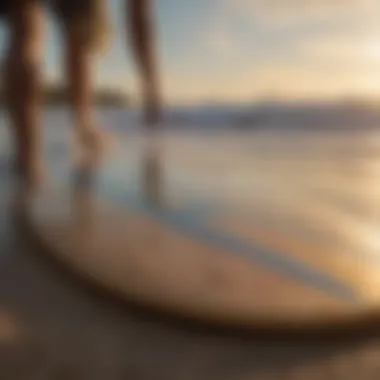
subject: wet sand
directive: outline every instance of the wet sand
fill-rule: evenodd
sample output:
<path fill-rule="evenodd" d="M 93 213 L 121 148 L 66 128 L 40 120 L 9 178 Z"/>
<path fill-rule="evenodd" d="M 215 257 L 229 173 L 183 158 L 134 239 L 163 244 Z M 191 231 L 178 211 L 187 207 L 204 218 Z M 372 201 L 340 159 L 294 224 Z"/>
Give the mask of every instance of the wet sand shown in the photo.
<path fill-rule="evenodd" d="M 121 305 L 100 294 L 91 292 L 71 277 L 60 271 L 48 260 L 44 259 L 12 226 L 7 217 L 7 198 L 3 195 L 1 199 L 0 280 L 0 378 L 10 380 L 48 379 L 61 380 L 122 380 L 126 379 L 161 380 L 192 380 L 305 379 L 377 379 L 380 372 L 380 339 L 376 338 L 343 343 L 334 339 L 315 342 L 287 341 L 283 342 L 267 341 L 250 336 L 239 336 L 197 328 L 173 324 Z"/>
<path fill-rule="evenodd" d="M 60 380 L 133 380 L 209 380 L 330 379 L 378 379 L 380 372 L 380 338 L 374 337 L 347 342 L 341 342 L 335 339 L 305 342 L 289 341 L 282 342 L 268 341 L 250 336 L 239 336 L 197 328 L 173 324 L 121 305 L 102 294 L 92 292 L 44 258 L 13 228 L 7 217 L 7 197 L 1 196 L 0 208 L 0 379 L 9 380 L 49 379 Z M 342 169 L 362 172 L 363 167 L 358 160 L 356 167 L 343 162 Z M 359 184 L 349 192 L 361 192 Z M 369 205 L 369 212 L 374 209 Z"/>

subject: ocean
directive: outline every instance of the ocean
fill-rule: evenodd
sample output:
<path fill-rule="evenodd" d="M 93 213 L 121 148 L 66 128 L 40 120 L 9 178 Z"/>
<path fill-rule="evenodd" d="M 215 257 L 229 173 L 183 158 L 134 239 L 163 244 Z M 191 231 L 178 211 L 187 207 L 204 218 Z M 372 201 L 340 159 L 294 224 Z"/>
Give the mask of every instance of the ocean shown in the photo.
<path fill-rule="evenodd" d="M 256 126 L 241 128 L 222 122 L 218 125 L 215 120 L 222 120 L 220 114 L 213 115 L 211 123 L 210 114 L 204 120 L 187 116 L 185 124 L 163 123 L 160 138 L 162 149 L 161 160 L 165 198 L 174 204 L 180 204 L 195 208 L 228 209 L 230 213 L 294 233 L 308 235 L 312 239 L 355 251 L 356 247 L 376 255 L 380 245 L 378 234 L 380 218 L 380 131 L 371 117 L 360 117 L 355 128 L 341 124 L 329 129 L 324 125 L 304 128 L 300 125 L 289 127 L 279 124 L 268 128 Z M 109 109 L 98 112 L 99 123 L 115 135 L 117 143 L 116 148 L 105 157 L 103 166 L 107 168 L 101 181 L 129 194 L 138 194 L 141 190 L 141 182 L 145 150 L 146 136 L 136 112 Z M 69 169 L 71 157 L 70 130 L 71 121 L 68 112 L 62 109 L 50 109 L 45 114 L 44 128 L 45 150 L 50 175 L 56 181 L 67 181 L 67 176 L 56 174 Z M 12 144 L 5 116 L 0 117 L 0 147 L 4 158 L 11 153 Z"/>

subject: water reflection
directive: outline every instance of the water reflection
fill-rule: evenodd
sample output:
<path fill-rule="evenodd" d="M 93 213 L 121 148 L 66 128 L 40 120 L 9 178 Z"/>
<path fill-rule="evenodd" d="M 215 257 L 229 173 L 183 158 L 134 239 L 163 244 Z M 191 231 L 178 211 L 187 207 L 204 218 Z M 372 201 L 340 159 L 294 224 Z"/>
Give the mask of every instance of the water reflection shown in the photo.
<path fill-rule="evenodd" d="M 164 176 L 163 169 L 164 171 L 162 152 L 158 148 L 151 144 L 148 144 L 143 153 L 142 162 L 142 179 L 141 177 L 142 186 L 141 188 L 145 201 L 152 206 L 157 207 L 163 207 L 164 203 Z"/>
<path fill-rule="evenodd" d="M 72 205 L 71 211 L 75 213 L 75 220 L 79 228 L 83 233 L 86 231 L 91 231 L 91 225 L 94 220 L 93 215 L 94 211 L 94 197 L 93 197 L 96 187 L 96 169 L 91 165 L 78 165 L 74 169 L 71 187 Z"/>
<path fill-rule="evenodd" d="M 380 194 L 378 190 L 380 174 L 380 134 L 374 131 L 358 133 L 334 132 L 313 132 L 270 131 L 240 134 L 235 132 L 224 133 L 181 130 L 166 132 L 161 138 L 159 151 L 146 142 L 146 138 L 138 133 L 122 132 L 118 134 L 121 149 L 105 157 L 104 169 L 95 181 L 104 187 L 113 188 L 130 200 L 143 198 L 146 203 L 164 208 L 177 207 L 191 209 L 211 207 L 220 214 L 225 213 L 245 222 L 245 226 L 266 225 L 293 236 L 302 236 L 310 241 L 324 244 L 326 248 L 339 251 L 343 254 L 360 255 L 376 262 L 380 245 L 377 232 L 380 226 Z M 57 177 L 57 181 L 63 183 L 68 178 L 61 174 L 52 173 Z M 67 170 L 60 157 L 58 164 Z M 84 197 L 85 191 L 78 195 Z"/>

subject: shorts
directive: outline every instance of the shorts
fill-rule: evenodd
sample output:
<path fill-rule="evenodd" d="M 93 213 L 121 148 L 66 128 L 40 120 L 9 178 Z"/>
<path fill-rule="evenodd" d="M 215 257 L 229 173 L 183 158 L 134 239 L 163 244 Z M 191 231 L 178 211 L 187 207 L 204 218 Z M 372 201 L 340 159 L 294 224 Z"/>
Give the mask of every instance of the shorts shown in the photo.
<path fill-rule="evenodd" d="M 60 25 L 66 30 L 74 31 L 81 38 L 83 43 L 90 43 L 96 50 L 100 50 L 103 46 L 107 44 L 110 31 L 110 26 L 107 8 L 107 0 L 20 0 L 23 2 L 30 2 L 35 1 L 45 3 L 53 12 L 57 18 Z M 14 0 L 0 0 L 0 18 L 6 19 L 12 7 L 18 2 Z"/>

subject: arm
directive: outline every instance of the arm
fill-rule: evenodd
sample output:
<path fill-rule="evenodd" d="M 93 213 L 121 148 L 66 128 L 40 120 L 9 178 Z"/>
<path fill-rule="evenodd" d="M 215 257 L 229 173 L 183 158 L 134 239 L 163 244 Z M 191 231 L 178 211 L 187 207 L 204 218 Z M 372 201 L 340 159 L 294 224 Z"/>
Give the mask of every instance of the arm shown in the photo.
<path fill-rule="evenodd" d="M 157 122 L 159 117 L 159 100 L 154 45 L 153 38 L 154 40 L 153 22 L 151 18 L 151 11 L 150 0 L 127 0 L 127 13 L 130 19 L 130 26 L 131 42 L 133 51 L 142 80 L 144 95 L 144 104 L 147 120 L 149 124 L 153 124 Z"/>

